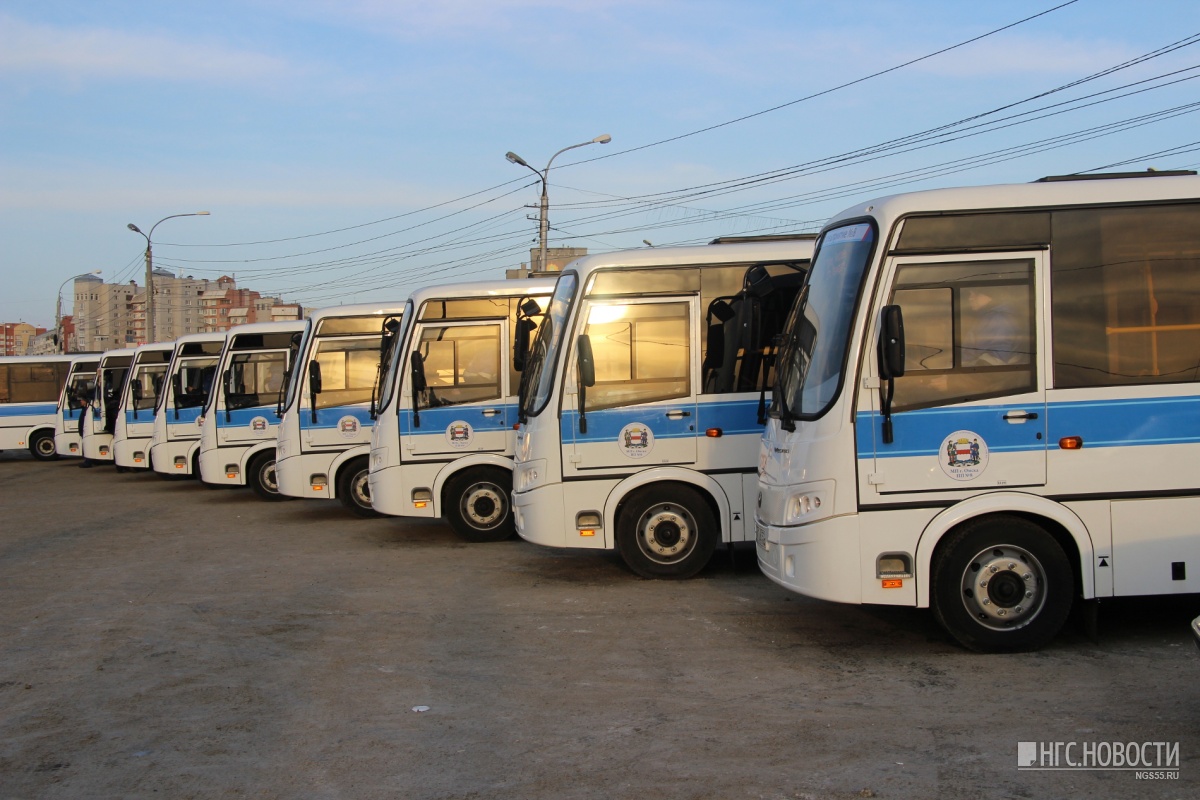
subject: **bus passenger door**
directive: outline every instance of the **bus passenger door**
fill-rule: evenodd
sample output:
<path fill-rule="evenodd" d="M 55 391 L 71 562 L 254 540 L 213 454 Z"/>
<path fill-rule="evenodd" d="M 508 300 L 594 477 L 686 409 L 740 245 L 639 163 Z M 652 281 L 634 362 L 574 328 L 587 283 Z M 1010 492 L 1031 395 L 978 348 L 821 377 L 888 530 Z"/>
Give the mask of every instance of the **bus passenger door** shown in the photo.
<path fill-rule="evenodd" d="M 889 381 L 880 379 L 878 334 L 864 359 L 863 375 L 872 376 L 861 384 L 857 431 L 860 493 L 864 503 L 897 501 L 897 493 L 960 491 L 1044 486 L 1046 482 L 1047 429 L 1042 278 L 1045 254 L 1036 252 L 909 257 L 892 259 L 888 272 L 893 280 L 885 303 L 902 308 L 905 347 L 905 375 L 894 380 L 894 392 L 888 409 Z M 891 441 L 886 440 L 883 423 L 890 410 Z"/>
<path fill-rule="evenodd" d="M 669 464 L 688 465 L 696 463 L 698 347 L 694 347 L 698 305 L 696 298 L 643 298 L 589 302 L 582 310 L 586 321 L 574 341 L 568 385 L 576 387 L 573 395 L 565 400 L 562 418 L 564 450 L 573 438 L 573 452 L 566 453 L 564 474 L 578 474 L 597 469 L 638 469 Z M 580 385 L 580 363 L 590 350 L 592 386 Z"/>
<path fill-rule="evenodd" d="M 288 350 L 273 350 L 233 354 L 226 372 L 221 378 L 219 402 L 213 404 L 216 421 L 218 446 L 249 445 L 275 436 L 278 424 L 274 406 L 288 366 Z"/>
<path fill-rule="evenodd" d="M 369 404 L 378 368 L 381 335 L 354 338 L 338 337 L 318 338 L 314 356 L 304 368 L 305 372 L 300 375 L 303 392 L 299 406 L 302 451 L 312 451 L 327 448 L 345 449 L 369 441 L 371 424 Z"/>
<path fill-rule="evenodd" d="M 450 458 L 473 452 L 504 452 L 509 447 L 511 426 L 515 418 L 515 409 L 505 404 L 507 375 L 502 347 L 508 341 L 506 320 L 493 320 L 485 323 L 475 322 L 422 325 L 413 335 L 414 348 L 420 359 L 408 353 L 407 392 L 402 394 L 401 409 L 405 454 L 423 457 L 439 456 Z M 418 362 L 426 387 L 417 393 L 415 413 L 413 403 L 413 366 Z"/>

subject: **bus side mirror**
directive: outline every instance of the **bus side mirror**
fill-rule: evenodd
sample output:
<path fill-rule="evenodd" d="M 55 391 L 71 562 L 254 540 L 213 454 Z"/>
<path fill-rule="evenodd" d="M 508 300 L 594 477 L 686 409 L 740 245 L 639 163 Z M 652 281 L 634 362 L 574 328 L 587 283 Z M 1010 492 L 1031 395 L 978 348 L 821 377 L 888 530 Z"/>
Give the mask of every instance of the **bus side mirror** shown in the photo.
<path fill-rule="evenodd" d="M 423 357 L 419 351 L 413 351 L 410 360 L 411 387 L 413 395 L 426 390 L 427 386 Z"/>
<path fill-rule="evenodd" d="M 587 334 L 582 334 L 577 341 L 577 359 L 580 385 L 586 387 L 595 386 L 595 373 L 593 356 L 590 338 Z"/>
<path fill-rule="evenodd" d="M 881 330 L 879 344 L 879 361 L 880 377 L 885 380 L 889 380 L 901 377 L 905 374 L 905 337 L 902 311 L 899 305 L 884 306 L 881 312 Z"/>
<path fill-rule="evenodd" d="M 310 394 L 315 395 L 322 392 L 322 380 L 320 363 L 316 361 L 309 362 L 309 388 Z"/>
<path fill-rule="evenodd" d="M 530 343 L 530 337 L 537 324 L 530 319 L 524 318 L 517 321 L 513 349 L 513 368 L 519 372 L 523 371 L 526 364 Z"/>
<path fill-rule="evenodd" d="M 905 369 L 905 341 L 902 312 L 900 305 L 888 305 L 881 310 L 881 327 L 878 349 L 880 377 L 888 383 L 882 397 L 882 439 L 884 444 L 891 444 L 894 440 L 891 406 L 894 394 L 895 379 L 904 375 Z"/>

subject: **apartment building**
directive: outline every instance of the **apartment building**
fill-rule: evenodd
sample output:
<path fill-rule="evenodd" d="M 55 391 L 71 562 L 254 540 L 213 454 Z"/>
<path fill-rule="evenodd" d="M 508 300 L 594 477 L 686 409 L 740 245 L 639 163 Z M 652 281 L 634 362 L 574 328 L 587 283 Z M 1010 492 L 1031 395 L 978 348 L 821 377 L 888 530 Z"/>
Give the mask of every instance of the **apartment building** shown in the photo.
<path fill-rule="evenodd" d="M 277 297 L 262 297 L 258 291 L 237 287 L 234 278 L 225 276 L 212 280 L 184 276 L 159 268 L 154 271 L 154 332 L 147 332 L 145 290 L 134 281 L 124 284 L 106 284 L 98 277 L 87 275 L 75 279 L 74 336 L 64 342 L 71 351 L 89 350 L 94 351 L 131 347 L 151 341 L 169 341 L 191 333 L 224 331 L 239 323 L 301 318 L 300 306 L 283 302 Z"/>
<path fill-rule="evenodd" d="M 47 332 L 45 328 L 40 328 L 24 322 L 0 323 L 0 355 L 7 356 L 19 356 L 33 354 L 31 347 L 36 337 Z"/>

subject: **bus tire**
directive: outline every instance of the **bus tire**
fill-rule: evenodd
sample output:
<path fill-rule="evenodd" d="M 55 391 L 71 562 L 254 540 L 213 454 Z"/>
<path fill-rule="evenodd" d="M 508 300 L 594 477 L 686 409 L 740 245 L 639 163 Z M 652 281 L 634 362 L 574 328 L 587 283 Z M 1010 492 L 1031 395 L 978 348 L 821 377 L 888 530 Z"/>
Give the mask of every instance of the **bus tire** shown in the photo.
<path fill-rule="evenodd" d="M 255 456 L 250 462 L 247 469 L 247 482 L 260 498 L 271 501 L 279 501 L 287 498 L 279 490 L 275 469 L 276 465 L 275 451 L 263 451 Z"/>
<path fill-rule="evenodd" d="M 494 466 L 464 470 L 450 479 L 443 490 L 443 506 L 445 519 L 452 526 L 459 537 L 468 542 L 477 543 L 502 541 L 511 537 L 515 531 L 512 515 L 511 500 L 512 472 Z"/>
<path fill-rule="evenodd" d="M 964 647 L 981 652 L 1017 652 L 1037 649 L 1048 643 L 1061 628 L 1069 614 L 1075 594 L 1073 570 L 1063 547 L 1042 527 L 1020 516 L 999 514 L 968 521 L 950 534 L 939 546 L 931 565 L 931 603 L 936 618 L 946 631 Z"/>
<path fill-rule="evenodd" d="M 678 484 L 646 486 L 632 493 L 622 505 L 616 523 L 616 547 L 623 560 L 638 575 L 648 579 L 668 578 L 683 579 L 693 577 L 708 563 L 719 539 L 719 528 L 715 517 L 708 503 L 695 489 Z"/>
<path fill-rule="evenodd" d="M 360 517 L 367 518 L 381 516 L 373 508 L 371 504 L 369 485 L 369 460 L 365 457 L 354 459 L 341 467 L 338 474 L 337 494 L 341 504 Z"/>
<path fill-rule="evenodd" d="M 30 452 L 35 459 L 43 461 L 55 460 L 59 457 L 56 451 L 53 432 L 46 430 L 38 430 L 30 437 L 29 446 Z"/>

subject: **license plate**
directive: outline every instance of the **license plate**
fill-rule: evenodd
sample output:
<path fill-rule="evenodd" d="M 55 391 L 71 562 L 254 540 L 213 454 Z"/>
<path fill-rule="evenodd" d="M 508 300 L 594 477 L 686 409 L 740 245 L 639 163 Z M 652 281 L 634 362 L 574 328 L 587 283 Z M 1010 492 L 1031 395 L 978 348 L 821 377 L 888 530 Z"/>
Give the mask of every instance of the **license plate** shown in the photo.
<path fill-rule="evenodd" d="M 767 528 L 761 524 L 756 522 L 756 536 L 757 546 L 765 550 L 770 547 L 767 537 Z"/>

